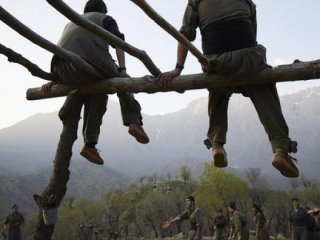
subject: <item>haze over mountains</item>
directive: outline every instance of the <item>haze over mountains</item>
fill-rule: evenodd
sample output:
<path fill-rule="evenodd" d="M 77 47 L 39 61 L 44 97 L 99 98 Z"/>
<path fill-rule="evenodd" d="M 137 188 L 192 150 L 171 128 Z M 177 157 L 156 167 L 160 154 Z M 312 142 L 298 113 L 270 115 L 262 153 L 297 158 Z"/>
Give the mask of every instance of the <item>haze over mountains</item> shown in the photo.
<path fill-rule="evenodd" d="M 97 198 L 110 187 L 121 187 L 143 175 L 152 175 L 156 173 L 163 175 L 169 173 L 173 176 L 179 174 L 179 169 L 185 165 L 191 168 L 193 178 L 200 176 L 204 163 L 211 161 L 211 152 L 203 144 L 208 126 L 207 107 L 207 98 L 200 98 L 189 104 L 186 108 L 174 113 L 150 116 L 144 115 L 144 127 L 151 140 L 149 144 L 143 145 L 136 142 L 127 132 L 127 127 L 122 126 L 119 104 L 113 101 L 109 101 L 108 108 L 101 130 L 101 135 L 98 148 L 102 150 L 101 154 L 105 161 L 105 166 L 94 166 L 78 155 L 83 143 L 80 126 L 77 140 L 75 145 L 71 168 L 71 177 L 69 185 L 69 193 L 78 196 L 90 196 L 86 191 L 91 192 L 92 197 Z M 20 186 L 24 186 L 23 191 L 31 196 L 34 191 L 41 192 L 48 182 L 55 150 L 58 142 L 62 124 L 58 118 L 58 112 L 43 114 L 36 114 L 10 127 L 0 130 L 0 180 L 5 182 L 5 197 L 11 200 L 13 195 L 21 192 Z M 240 174 L 245 172 L 247 168 L 260 168 L 264 177 L 268 180 L 271 185 L 275 182 L 280 183 L 288 182 L 271 165 L 272 151 L 265 132 L 249 99 L 235 94 L 231 100 L 229 108 L 229 128 L 226 148 L 229 160 L 229 169 Z M 320 140 L 320 88 L 311 88 L 294 94 L 286 95 L 281 98 L 283 112 L 289 126 L 291 138 L 298 141 L 298 153 L 294 156 L 299 159 L 298 165 L 302 175 L 312 179 L 318 178 L 320 154 L 318 148 Z"/>

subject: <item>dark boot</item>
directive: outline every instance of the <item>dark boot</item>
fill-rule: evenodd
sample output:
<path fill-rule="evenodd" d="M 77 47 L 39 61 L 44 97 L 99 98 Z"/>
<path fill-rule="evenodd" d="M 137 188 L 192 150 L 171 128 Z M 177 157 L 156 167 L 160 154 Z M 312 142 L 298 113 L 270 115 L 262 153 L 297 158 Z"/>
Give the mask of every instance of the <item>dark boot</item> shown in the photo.
<path fill-rule="evenodd" d="M 133 136 L 139 143 L 145 144 L 149 143 L 149 138 L 145 132 L 142 126 L 139 125 L 135 123 L 131 123 L 128 130 L 129 134 Z"/>
<path fill-rule="evenodd" d="M 295 178 L 299 177 L 299 171 L 297 167 L 295 166 L 294 161 L 296 161 L 296 159 L 295 159 L 288 154 L 289 153 L 281 149 L 276 149 L 275 153 L 273 154 L 272 165 L 279 170 L 282 175 L 289 178 Z"/>
<path fill-rule="evenodd" d="M 212 153 L 214 164 L 217 168 L 222 168 L 227 167 L 228 163 L 227 155 L 225 150 L 222 144 L 217 143 L 213 143 L 212 148 Z"/>
<path fill-rule="evenodd" d="M 85 145 L 82 149 L 80 153 L 81 155 L 89 161 L 95 164 L 102 165 L 104 164 L 104 162 L 102 158 L 100 156 L 98 150 L 94 147 L 90 147 Z"/>

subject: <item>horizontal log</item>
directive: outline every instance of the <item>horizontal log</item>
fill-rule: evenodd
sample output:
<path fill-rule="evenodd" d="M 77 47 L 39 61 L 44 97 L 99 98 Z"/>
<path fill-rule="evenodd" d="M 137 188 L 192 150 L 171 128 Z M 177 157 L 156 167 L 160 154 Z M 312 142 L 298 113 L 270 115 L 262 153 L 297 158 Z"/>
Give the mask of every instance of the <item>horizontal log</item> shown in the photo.
<path fill-rule="evenodd" d="M 112 78 L 90 85 L 78 88 L 78 91 L 83 93 L 104 92 L 111 94 L 118 92 L 134 92 L 132 93 L 144 92 L 149 93 L 174 91 L 181 92 L 186 90 L 219 87 L 226 87 L 256 84 L 270 83 L 292 81 L 308 80 L 320 78 L 320 60 L 314 60 L 316 61 L 305 62 L 301 62 L 285 65 L 280 65 L 276 67 L 265 70 L 255 75 L 236 77 L 232 75 L 200 74 L 183 75 L 175 78 L 167 89 L 163 89 L 155 77 L 148 76 L 132 78 Z M 34 100 L 57 97 L 66 96 L 71 91 L 76 89 L 76 88 L 59 84 L 52 87 L 51 94 L 44 94 L 40 88 L 27 89 L 27 100 Z"/>

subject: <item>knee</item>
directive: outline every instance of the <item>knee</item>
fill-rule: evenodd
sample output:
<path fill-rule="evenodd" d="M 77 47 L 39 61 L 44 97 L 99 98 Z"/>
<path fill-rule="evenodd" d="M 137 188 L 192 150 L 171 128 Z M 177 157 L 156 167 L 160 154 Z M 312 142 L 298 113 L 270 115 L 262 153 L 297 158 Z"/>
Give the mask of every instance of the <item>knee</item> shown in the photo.
<path fill-rule="evenodd" d="M 63 122 L 63 125 L 72 124 L 72 123 L 77 125 L 80 119 L 80 113 L 79 113 L 76 111 L 71 111 L 74 109 L 67 108 L 63 106 L 60 110 L 58 115 L 59 115 L 60 120 Z"/>

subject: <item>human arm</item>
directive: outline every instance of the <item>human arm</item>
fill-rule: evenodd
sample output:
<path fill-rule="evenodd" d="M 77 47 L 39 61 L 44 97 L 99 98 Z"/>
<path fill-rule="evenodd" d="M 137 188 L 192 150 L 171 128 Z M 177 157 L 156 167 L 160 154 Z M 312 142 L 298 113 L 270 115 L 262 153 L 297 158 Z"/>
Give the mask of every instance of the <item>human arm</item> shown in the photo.
<path fill-rule="evenodd" d="M 46 94 L 49 94 L 52 87 L 53 86 L 57 84 L 58 84 L 58 82 L 50 81 L 48 83 L 44 84 L 41 86 L 41 90 Z"/>
<path fill-rule="evenodd" d="M 118 48 L 116 48 L 116 54 L 119 66 L 119 73 L 120 77 L 129 77 L 129 76 L 126 71 L 125 56 L 125 54 L 123 50 Z"/>
<path fill-rule="evenodd" d="M 196 30 L 199 25 L 199 21 L 197 9 L 198 9 L 198 1 L 196 0 L 188 0 L 188 3 L 184 13 L 183 21 L 182 26 L 180 29 L 180 33 L 186 37 L 189 41 L 194 41 L 196 37 Z M 158 79 L 163 87 L 166 88 L 171 84 L 172 79 L 180 75 L 184 66 L 188 51 L 184 46 L 184 45 L 179 42 L 178 41 L 177 53 L 176 66 L 173 70 L 163 73 L 159 75 Z"/>
<path fill-rule="evenodd" d="M 107 15 L 104 19 L 103 21 L 103 25 L 104 29 L 108 31 L 117 37 L 123 40 L 125 40 L 125 38 L 124 34 L 120 32 L 116 21 L 110 16 Z M 125 52 L 121 49 L 117 47 L 111 46 L 115 48 L 117 60 L 118 61 L 119 73 L 120 77 L 129 77 L 129 76 L 126 71 L 125 54 Z"/>
<path fill-rule="evenodd" d="M 165 229 L 171 226 L 171 224 L 175 222 L 180 221 L 180 216 L 176 216 L 175 218 L 165 221 L 163 225 L 161 226 Z"/>
<path fill-rule="evenodd" d="M 3 223 L 4 230 L 5 229 L 9 228 L 8 227 L 9 221 L 9 217 L 8 215 Z"/>
<path fill-rule="evenodd" d="M 170 84 L 173 78 L 174 78 L 180 75 L 184 67 L 185 62 L 187 57 L 188 51 L 179 41 L 177 48 L 177 54 L 176 67 L 172 70 L 167 72 L 161 73 L 158 77 L 158 78 L 161 83 L 162 87 L 167 88 Z"/>

